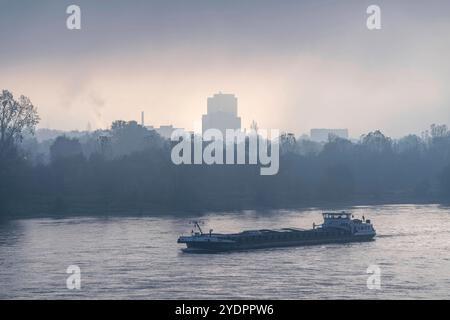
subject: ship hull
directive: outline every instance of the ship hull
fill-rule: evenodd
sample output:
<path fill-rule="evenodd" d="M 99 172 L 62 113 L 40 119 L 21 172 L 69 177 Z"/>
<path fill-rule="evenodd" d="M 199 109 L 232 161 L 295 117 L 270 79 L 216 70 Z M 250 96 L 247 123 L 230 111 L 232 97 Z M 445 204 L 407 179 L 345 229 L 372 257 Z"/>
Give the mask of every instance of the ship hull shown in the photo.
<path fill-rule="evenodd" d="M 207 242 L 186 242 L 187 248 L 183 249 L 184 252 L 189 253 L 217 253 L 231 251 L 238 251 L 273 248 L 289 247 L 304 246 L 330 244 L 348 243 L 357 242 L 365 242 L 374 240 L 375 235 L 352 235 L 334 238 L 312 239 L 303 239 L 284 241 L 262 241 L 255 243 L 242 243 L 238 241 L 233 243 Z"/>

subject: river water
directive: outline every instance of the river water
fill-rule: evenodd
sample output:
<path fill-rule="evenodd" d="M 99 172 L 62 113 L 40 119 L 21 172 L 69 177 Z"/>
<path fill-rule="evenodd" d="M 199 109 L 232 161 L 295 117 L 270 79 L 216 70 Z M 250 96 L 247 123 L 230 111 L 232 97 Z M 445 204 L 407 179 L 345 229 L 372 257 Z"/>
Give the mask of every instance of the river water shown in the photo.
<path fill-rule="evenodd" d="M 371 219 L 378 233 L 375 241 L 366 243 L 338 244 L 260 250 L 219 254 L 184 254 L 176 240 L 180 234 L 189 234 L 192 228 L 187 222 L 193 218 L 167 217 L 75 217 L 56 219 L 45 218 L 4 221 L 0 223 L 0 298 L 37 299 L 317 299 L 413 299 L 450 298 L 450 208 L 436 205 L 397 205 L 344 208 L 353 212 L 355 216 L 364 216 Z M 317 209 L 266 212 L 212 213 L 202 216 L 205 231 L 212 227 L 215 232 L 234 232 L 247 229 L 294 227 L 310 228 L 313 222 L 320 223 L 322 210 Z M 66 285 L 67 267 L 76 264 L 81 270 L 81 289 L 69 290 Z M 368 267 L 376 265 L 380 271 L 380 289 L 368 289 Z"/>

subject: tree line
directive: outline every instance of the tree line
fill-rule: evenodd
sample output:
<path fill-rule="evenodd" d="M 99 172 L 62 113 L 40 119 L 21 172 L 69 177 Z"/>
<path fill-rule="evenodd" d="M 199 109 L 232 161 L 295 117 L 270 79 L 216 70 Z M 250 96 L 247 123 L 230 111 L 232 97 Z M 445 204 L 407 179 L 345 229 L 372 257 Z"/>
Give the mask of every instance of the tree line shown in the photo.
<path fill-rule="evenodd" d="M 114 121 L 109 129 L 85 133 L 76 138 L 66 135 L 43 141 L 38 141 L 33 134 L 39 119 L 36 109 L 28 98 L 22 96 L 17 101 L 9 91 L 3 90 L 0 96 L 0 215 L 67 214 L 135 214 L 219 210 L 264 209 L 322 205 L 330 207 L 347 204 L 448 202 L 450 198 L 450 132 L 446 125 L 434 125 L 420 136 L 409 135 L 395 141 L 377 130 L 364 135 L 356 142 L 332 136 L 323 144 L 303 138 L 298 139 L 292 134 L 282 134 L 280 138 L 280 166 L 278 175 L 261 177 L 258 165 L 173 165 L 170 155 L 174 143 L 133 121 Z"/>

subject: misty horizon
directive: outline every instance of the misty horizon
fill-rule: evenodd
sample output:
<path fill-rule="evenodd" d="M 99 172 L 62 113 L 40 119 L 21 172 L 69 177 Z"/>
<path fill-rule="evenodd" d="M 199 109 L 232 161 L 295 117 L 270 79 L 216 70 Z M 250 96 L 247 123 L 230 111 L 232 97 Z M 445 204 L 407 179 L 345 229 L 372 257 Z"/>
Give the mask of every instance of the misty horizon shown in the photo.
<path fill-rule="evenodd" d="M 140 111 L 146 111 L 147 123 L 156 126 L 169 124 L 189 130 L 196 129 L 206 109 L 206 97 L 218 91 L 234 93 L 238 98 L 242 127 L 248 127 L 254 119 L 263 128 L 275 128 L 298 135 L 308 132 L 312 128 L 348 128 L 352 138 L 377 129 L 396 139 L 411 133 L 419 134 L 433 124 L 450 124 L 448 85 L 450 64 L 447 58 L 450 52 L 449 43 L 442 41 L 450 30 L 446 13 L 450 6 L 449 2 L 437 0 L 425 3 L 418 1 L 377 1 L 383 9 L 383 28 L 375 32 L 368 31 L 365 24 L 368 1 L 352 1 L 336 2 L 286 1 L 281 4 L 274 1 L 215 2 L 196 0 L 188 3 L 177 1 L 134 1 L 132 6 L 114 0 L 106 5 L 98 1 L 77 1 L 82 11 L 82 29 L 76 31 L 66 30 L 65 25 L 67 1 L 14 2 L 6 1 L 9 9 L 0 11 L 0 35 L 9 42 L 0 54 L 0 65 L 3 75 L 2 87 L 18 95 L 25 94 L 37 106 L 42 119 L 39 127 L 66 130 L 84 130 L 89 122 L 93 129 L 106 128 L 116 119 L 139 121 Z M 15 23 L 20 15 L 21 23 Z"/>
<path fill-rule="evenodd" d="M 380 131 L 385 134 L 385 130 L 379 127 L 375 127 L 371 129 L 368 128 L 359 135 L 356 135 L 346 128 L 330 128 L 318 126 L 319 127 L 312 127 L 304 131 L 299 130 L 289 131 L 283 130 L 283 128 L 279 129 L 280 133 L 293 134 L 296 138 L 303 139 L 311 139 L 311 130 L 348 130 L 348 138 L 344 139 L 355 141 L 359 140 L 363 136 L 371 132 Z M 98 131 L 109 131 L 113 122 L 117 120 L 130 121 L 134 121 L 139 125 L 141 125 L 138 116 L 134 119 L 117 119 L 112 121 L 112 123 L 108 124 L 103 127 L 94 128 L 89 121 L 84 128 L 73 128 L 67 129 L 63 128 L 45 127 L 37 124 L 36 131 L 37 136 L 39 136 L 39 132 L 46 131 L 53 131 L 57 133 L 70 133 L 74 132 L 83 133 L 88 133 Z M 150 130 L 158 129 L 161 127 L 170 127 L 182 129 L 187 132 L 191 132 L 197 135 L 202 135 L 197 123 L 195 128 L 190 129 L 188 128 L 181 128 L 172 123 L 163 123 L 156 125 L 153 123 L 149 123 L 145 122 L 145 127 Z M 429 132 L 431 125 L 447 125 L 447 123 L 432 123 L 422 129 L 396 136 L 392 136 L 386 135 L 389 137 L 396 140 L 406 137 L 410 135 L 415 135 L 420 137 Z M 241 130 L 246 131 L 251 130 L 251 123 L 242 127 Z M 325 140 L 321 142 L 326 142 Z"/>

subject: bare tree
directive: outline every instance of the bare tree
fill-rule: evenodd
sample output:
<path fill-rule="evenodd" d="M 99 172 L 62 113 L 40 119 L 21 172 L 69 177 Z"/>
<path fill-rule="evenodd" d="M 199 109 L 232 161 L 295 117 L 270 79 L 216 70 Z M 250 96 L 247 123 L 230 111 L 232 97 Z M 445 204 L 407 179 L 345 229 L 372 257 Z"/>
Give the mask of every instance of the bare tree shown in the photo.
<path fill-rule="evenodd" d="M 40 119 L 36 109 L 30 100 L 30 99 L 22 95 L 18 100 L 15 100 L 12 93 L 4 89 L 0 95 L 0 152 L 2 152 L 9 146 L 18 141 L 22 141 L 24 133 L 34 134 L 34 130 Z"/>

